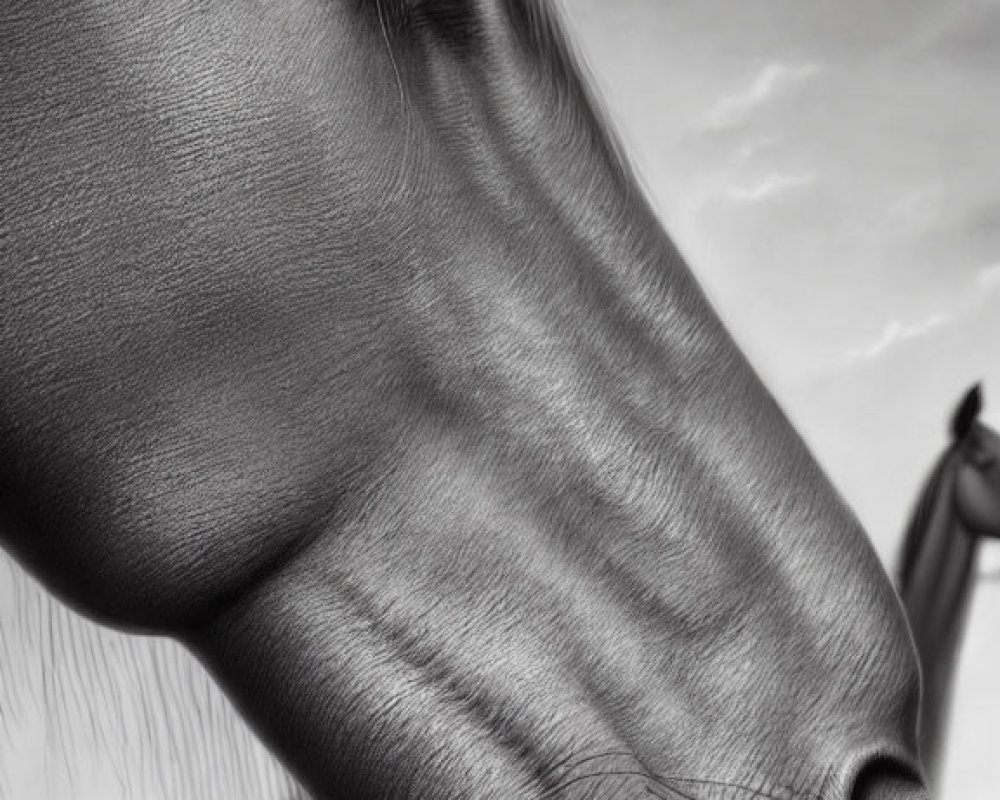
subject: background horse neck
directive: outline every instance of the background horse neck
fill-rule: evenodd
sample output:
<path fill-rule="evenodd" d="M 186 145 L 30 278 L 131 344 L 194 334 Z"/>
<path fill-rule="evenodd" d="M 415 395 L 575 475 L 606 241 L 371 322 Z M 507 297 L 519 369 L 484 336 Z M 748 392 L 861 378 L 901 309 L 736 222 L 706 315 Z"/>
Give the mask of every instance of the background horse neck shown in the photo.
<path fill-rule="evenodd" d="M 904 538 L 897 576 L 897 585 L 910 625 L 920 660 L 923 683 L 919 732 L 921 753 L 928 778 L 934 786 L 940 777 L 943 758 L 943 748 L 955 672 L 974 580 L 978 540 L 966 531 L 957 513 L 955 505 L 955 483 L 962 456 L 957 446 L 952 445 L 940 458 L 923 488 Z"/>

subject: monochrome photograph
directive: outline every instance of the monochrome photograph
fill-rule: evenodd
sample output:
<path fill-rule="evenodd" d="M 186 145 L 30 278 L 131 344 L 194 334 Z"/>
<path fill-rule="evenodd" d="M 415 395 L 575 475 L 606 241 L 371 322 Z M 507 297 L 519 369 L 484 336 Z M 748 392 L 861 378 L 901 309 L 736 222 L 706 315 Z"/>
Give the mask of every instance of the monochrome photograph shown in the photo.
<path fill-rule="evenodd" d="M 992 800 L 1000 795 L 1000 622 L 1000 44 L 1000 0 L 59 0 L 0 4 L 0 800 Z"/>

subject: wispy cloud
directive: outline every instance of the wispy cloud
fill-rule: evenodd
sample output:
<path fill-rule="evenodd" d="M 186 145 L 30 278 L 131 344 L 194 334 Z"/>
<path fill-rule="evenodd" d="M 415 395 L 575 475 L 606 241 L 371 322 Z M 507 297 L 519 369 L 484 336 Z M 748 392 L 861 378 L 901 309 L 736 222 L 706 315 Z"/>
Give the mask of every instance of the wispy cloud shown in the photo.
<path fill-rule="evenodd" d="M 814 174 L 797 175 L 793 174 L 771 174 L 752 184 L 732 187 L 726 192 L 726 196 L 733 201 L 746 203 L 759 202 L 771 198 L 780 193 L 800 188 L 815 182 L 816 178 Z"/>
<path fill-rule="evenodd" d="M 708 113 L 705 125 L 710 128 L 723 128 L 731 126 L 746 118 L 755 108 L 761 105 L 783 90 L 815 73 L 820 68 L 816 63 L 792 64 L 781 62 L 775 62 L 764 67 L 747 87 L 737 92 L 722 98 Z"/>
<path fill-rule="evenodd" d="M 887 322 L 881 334 L 872 342 L 849 350 L 841 359 L 841 366 L 848 367 L 861 363 L 874 361 L 902 343 L 925 336 L 952 321 L 952 316 L 945 313 L 936 313 L 926 318 L 913 322 L 905 322 L 895 318 Z"/>
<path fill-rule="evenodd" d="M 1000 288 L 1000 264 L 995 264 L 983 268 L 979 270 L 976 276 L 976 282 L 979 287 L 988 292 L 993 292 Z"/>

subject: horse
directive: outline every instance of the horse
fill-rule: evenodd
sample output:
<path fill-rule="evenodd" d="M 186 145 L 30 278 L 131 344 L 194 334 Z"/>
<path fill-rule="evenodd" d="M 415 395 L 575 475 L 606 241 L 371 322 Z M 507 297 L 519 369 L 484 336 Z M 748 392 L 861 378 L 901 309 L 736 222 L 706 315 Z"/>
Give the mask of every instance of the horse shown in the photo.
<path fill-rule="evenodd" d="M 10 2 L 0 10 L 0 189 L 7 202 L 0 239 L 0 518 L 4 547 L 61 600 L 107 626 L 172 637 L 200 659 L 267 745 L 316 798 L 512 798 L 656 797 L 917 800 L 927 797 L 916 741 L 920 671 L 897 595 L 863 532 L 721 323 L 645 198 L 583 77 L 554 7 L 536 0 L 303 0 L 278 4 L 61 0 L 50 4 Z"/>
<path fill-rule="evenodd" d="M 984 538 L 1000 538 L 999 491 L 989 469 L 997 459 L 997 434 L 977 420 L 983 406 L 981 386 L 975 385 L 956 407 L 949 430 L 953 441 L 935 463 L 921 491 L 905 533 L 895 578 L 916 642 L 925 678 L 919 739 L 927 776 L 932 783 L 940 773 L 951 689 L 974 579 L 979 543 Z M 134 637 L 122 641 L 117 654 L 126 658 L 128 670 L 140 674 L 145 663 L 152 663 L 170 700 L 161 707 L 143 702 L 143 713 L 178 710 L 176 749 L 151 760 L 148 786 L 132 773 L 127 780 L 146 797 L 156 796 L 156 786 L 170 786 L 174 798 L 198 797 L 208 788 L 214 798 L 235 790 L 242 797 L 260 796 L 280 800 L 307 799 L 291 777 L 262 750 L 182 652 L 169 642 Z M 100 683 L 101 676 L 116 672 L 106 634 L 52 601 L 14 571 L 7 578 L 17 596 L 13 606 L 34 612 L 47 622 L 38 628 L 50 631 L 51 647 L 74 653 L 73 672 L 64 667 L 49 678 L 51 685 L 30 694 L 35 703 L 28 713 L 56 717 L 49 722 L 57 730 L 72 731 L 72 720 L 58 718 L 59 710 L 74 706 L 72 693 Z M 200 759 L 184 745 L 204 741 L 214 746 L 203 776 L 190 767 Z M 96 720 L 110 748 L 127 749 L 130 740 L 107 735 L 107 720 Z M 183 686 L 201 702 L 185 716 L 182 705 L 190 699 L 175 688 Z M 9 670 L 16 664 L 15 654 L 7 650 L 0 662 Z M 185 767 L 181 776 L 165 774 L 173 761 Z M 79 792 L 83 778 L 71 772 L 68 783 Z M 199 719 L 207 730 L 191 728 L 192 719 Z M 139 723 L 154 727 L 156 720 L 146 718 Z M 10 708 L 15 698 L 8 696 L 2 706 Z M 41 637 L 27 643 L 41 649 Z M 8 727 L 12 721 L 8 713 L 2 720 Z M 962 470 L 973 470 L 959 482 Z M 122 701 L 116 696 L 114 707 L 120 709 Z M 23 689 L 27 681 L 12 680 Z M 48 687 L 54 696 L 42 698 Z M 7 729 L 9 740 L 17 733 Z M 149 737 L 136 736 L 140 744 Z M 74 743 L 61 743 L 72 750 Z"/>
<path fill-rule="evenodd" d="M 910 624 L 922 668 L 923 680 L 919 742 L 927 776 L 932 785 L 940 770 L 953 679 L 975 580 L 977 557 L 982 539 L 1000 538 L 1000 435 L 978 419 L 983 404 L 981 387 L 977 384 L 966 393 L 954 412 L 950 426 L 951 442 L 935 463 L 920 494 L 904 536 L 896 573 L 896 584 Z"/>

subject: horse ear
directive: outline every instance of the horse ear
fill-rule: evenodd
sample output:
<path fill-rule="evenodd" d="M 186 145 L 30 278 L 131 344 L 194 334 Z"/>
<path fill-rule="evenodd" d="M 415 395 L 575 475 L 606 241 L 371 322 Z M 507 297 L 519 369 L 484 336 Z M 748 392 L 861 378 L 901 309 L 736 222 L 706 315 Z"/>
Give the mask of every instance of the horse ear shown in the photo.
<path fill-rule="evenodd" d="M 964 438 L 976 420 L 982 408 L 983 402 L 981 384 L 977 383 L 967 391 L 952 417 L 951 426 L 952 436 L 956 439 Z"/>

